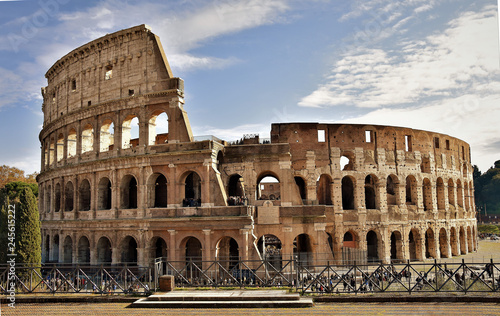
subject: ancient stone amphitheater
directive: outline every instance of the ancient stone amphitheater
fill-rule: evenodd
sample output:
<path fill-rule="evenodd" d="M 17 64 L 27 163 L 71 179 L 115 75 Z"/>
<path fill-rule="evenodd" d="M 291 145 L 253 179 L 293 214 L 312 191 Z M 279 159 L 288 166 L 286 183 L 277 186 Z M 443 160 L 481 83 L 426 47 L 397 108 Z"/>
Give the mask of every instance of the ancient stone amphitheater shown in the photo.
<path fill-rule="evenodd" d="M 401 127 L 369 125 L 305 123 L 271 124 L 270 140 L 259 139 L 258 135 L 246 135 L 241 141 L 230 143 L 214 137 L 193 137 L 185 108 L 183 80 L 173 76 L 158 37 L 144 24 L 99 38 L 72 51 L 55 63 L 45 74 L 49 84 L 42 89 L 44 124 L 39 136 L 42 150 L 39 182 L 43 261 L 48 262 L 103 264 L 135 263 L 144 267 L 161 255 L 173 261 L 270 258 L 274 260 L 297 258 L 309 264 L 332 262 L 385 262 L 450 257 L 475 251 L 477 247 L 475 210 L 469 144 L 447 135 Z M 159 132 L 159 119 L 163 116 L 165 120 L 163 133 Z"/>

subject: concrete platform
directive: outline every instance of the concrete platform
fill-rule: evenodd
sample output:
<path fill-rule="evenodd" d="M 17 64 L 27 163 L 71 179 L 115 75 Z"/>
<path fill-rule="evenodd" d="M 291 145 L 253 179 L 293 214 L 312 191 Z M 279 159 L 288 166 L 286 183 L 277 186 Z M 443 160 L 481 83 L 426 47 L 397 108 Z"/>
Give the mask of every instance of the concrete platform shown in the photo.
<path fill-rule="evenodd" d="M 214 290 L 212 291 L 176 291 L 165 293 L 160 293 L 152 295 L 146 298 L 137 300 L 127 307 L 134 308 L 292 308 L 313 307 L 313 299 L 301 297 L 298 293 L 288 293 L 287 291 L 273 290 L 265 291 L 267 290 L 245 291 L 240 290 L 228 291 L 222 291 Z"/>

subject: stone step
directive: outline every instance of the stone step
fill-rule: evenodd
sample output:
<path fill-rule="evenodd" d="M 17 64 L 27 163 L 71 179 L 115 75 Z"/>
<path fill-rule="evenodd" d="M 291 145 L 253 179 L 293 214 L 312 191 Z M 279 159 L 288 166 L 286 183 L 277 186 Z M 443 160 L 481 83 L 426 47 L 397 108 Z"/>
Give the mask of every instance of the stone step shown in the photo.
<path fill-rule="evenodd" d="M 285 291 L 248 291 L 250 292 L 240 291 L 233 292 L 231 291 L 206 291 L 188 292 L 180 291 L 178 292 L 174 292 L 152 295 L 147 298 L 148 301 L 226 301 L 296 301 L 300 299 L 300 295 L 297 293 L 288 293 Z"/>
<path fill-rule="evenodd" d="M 282 308 L 290 308 L 313 307 L 313 299 L 301 297 L 298 293 L 289 293 L 286 291 L 274 290 L 268 291 L 264 290 L 246 291 L 242 290 L 224 291 L 215 290 L 213 291 L 175 291 L 163 293 L 157 293 L 146 298 L 140 299 L 128 306 L 132 308 Z"/>
<path fill-rule="evenodd" d="M 146 299 L 141 299 L 128 306 L 130 308 L 304 308 L 313 306 L 313 302 L 311 298 L 300 298 L 302 299 L 291 301 L 275 301 L 269 300 L 261 301 L 263 300 L 253 301 L 216 301 L 212 300 L 198 301 L 149 301 Z"/>

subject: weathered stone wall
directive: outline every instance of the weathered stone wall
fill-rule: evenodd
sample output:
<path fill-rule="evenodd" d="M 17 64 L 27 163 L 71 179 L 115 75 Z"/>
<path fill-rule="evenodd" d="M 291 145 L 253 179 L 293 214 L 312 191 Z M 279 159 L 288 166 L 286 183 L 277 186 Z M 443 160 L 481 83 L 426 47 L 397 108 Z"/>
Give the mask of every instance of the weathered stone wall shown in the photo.
<path fill-rule="evenodd" d="M 272 254 L 287 258 L 295 256 L 312 264 L 351 259 L 351 255 L 365 260 L 384 261 L 448 257 L 474 251 L 477 244 L 470 149 L 467 143 L 447 135 L 399 127 L 345 124 L 292 123 L 272 125 L 270 144 L 259 144 L 259 138 L 248 139 L 241 145 L 232 145 L 213 137 L 198 141 L 193 138 L 184 105 L 182 80 L 173 77 L 157 36 L 142 25 L 105 36 L 74 50 L 54 64 L 47 73 L 48 86 L 42 89 L 44 96 L 44 127 L 40 134 L 42 149 L 39 182 L 44 260 L 74 263 L 105 263 L 136 262 L 140 265 L 148 265 L 154 257 L 165 256 L 175 261 L 233 258 L 250 259 Z M 275 177 L 280 198 L 272 201 L 262 199 L 258 184 L 268 176 Z M 168 118 L 168 133 L 156 134 L 156 120 L 163 112 Z M 139 121 L 139 138 L 131 140 L 130 131 L 133 117 Z"/>

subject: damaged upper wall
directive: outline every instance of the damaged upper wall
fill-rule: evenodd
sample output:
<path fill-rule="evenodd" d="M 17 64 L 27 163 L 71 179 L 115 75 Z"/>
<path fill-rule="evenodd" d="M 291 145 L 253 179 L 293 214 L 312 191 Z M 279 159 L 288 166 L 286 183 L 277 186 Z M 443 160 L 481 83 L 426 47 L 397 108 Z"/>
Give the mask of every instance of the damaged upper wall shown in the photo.
<path fill-rule="evenodd" d="M 464 163 L 470 166 L 470 146 L 464 141 L 444 134 L 401 127 L 374 125 L 350 124 L 293 123 L 284 123 L 280 124 L 272 124 L 271 135 L 271 143 L 289 143 L 292 157 L 292 163 L 299 169 L 307 161 L 307 153 L 314 151 L 317 168 L 330 164 L 331 155 L 330 148 L 340 148 L 340 154 L 348 156 L 355 153 L 357 149 L 363 149 L 366 157 L 372 158 L 364 161 L 372 160 L 375 164 L 377 157 L 376 152 L 384 149 L 385 163 L 392 163 L 399 154 L 405 156 L 407 160 L 415 159 L 415 153 L 419 153 L 420 158 L 424 160 L 432 157 L 438 167 L 446 169 L 462 167 Z"/>
<path fill-rule="evenodd" d="M 158 37 L 144 24 L 107 35 L 86 44 L 74 50 L 57 61 L 47 72 L 45 76 L 48 81 L 48 86 L 42 89 L 43 98 L 44 126 L 63 116 L 79 109 L 113 100 L 143 95 L 149 93 L 173 89 L 183 90 L 183 81 L 173 77 L 171 70 Z"/>

